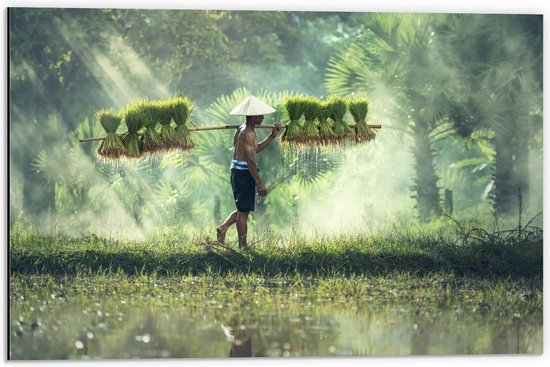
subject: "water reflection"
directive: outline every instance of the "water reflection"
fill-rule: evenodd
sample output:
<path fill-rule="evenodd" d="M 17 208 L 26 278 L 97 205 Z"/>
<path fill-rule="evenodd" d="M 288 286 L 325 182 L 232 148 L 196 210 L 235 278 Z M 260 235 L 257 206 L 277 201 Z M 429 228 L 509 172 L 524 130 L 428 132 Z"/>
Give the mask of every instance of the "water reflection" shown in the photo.
<path fill-rule="evenodd" d="M 229 352 L 229 357 L 251 357 L 255 356 L 252 351 L 252 337 L 250 335 L 242 317 L 237 316 L 233 316 L 228 324 L 221 323 L 221 327 L 227 339 L 232 344 Z"/>
<path fill-rule="evenodd" d="M 411 333 L 411 355 L 424 355 L 428 354 L 428 346 L 430 338 L 429 330 L 427 326 L 422 324 L 418 324 L 419 320 L 415 320 L 412 326 L 413 331 Z"/>
<path fill-rule="evenodd" d="M 155 302 L 125 303 L 114 300 L 107 300 L 85 308 L 77 304 L 65 304 L 57 308 L 34 308 L 31 313 L 15 305 L 11 307 L 10 359 L 77 359 L 100 358 L 108 359 L 157 358 L 293 357 L 304 356 L 359 356 L 448 354 L 542 353 L 542 314 L 533 313 L 528 319 L 518 317 L 505 308 L 494 307 L 482 313 L 474 308 L 448 307 L 435 306 L 420 308 L 407 304 L 382 305 L 329 303 L 268 303 L 264 305 L 210 303 L 204 304 L 182 303 L 160 304 Z"/>

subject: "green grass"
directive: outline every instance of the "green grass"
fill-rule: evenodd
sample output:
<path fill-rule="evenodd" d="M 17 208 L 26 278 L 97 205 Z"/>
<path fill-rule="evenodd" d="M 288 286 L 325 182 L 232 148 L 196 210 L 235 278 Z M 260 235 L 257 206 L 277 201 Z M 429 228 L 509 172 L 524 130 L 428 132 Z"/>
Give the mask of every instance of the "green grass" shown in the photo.
<path fill-rule="evenodd" d="M 446 273 L 455 276 L 473 276 L 491 278 L 522 277 L 542 279 L 543 269 L 543 242 L 542 229 L 525 227 L 509 231 L 490 232 L 477 228 L 467 230 L 463 228 L 454 234 L 446 230 L 435 231 L 413 226 L 367 234 L 313 240 L 297 239 L 283 243 L 270 239 L 252 245 L 249 251 L 236 251 L 214 246 L 209 249 L 198 240 L 183 243 L 170 240 L 152 240 L 140 242 L 118 241 L 91 236 L 80 238 L 57 236 L 50 237 L 37 234 L 11 234 L 9 255 L 11 272 L 26 274 L 75 274 L 81 272 L 121 272 L 125 274 L 151 274 L 168 275 L 201 274 L 209 272 L 269 275 L 291 275 L 336 276 L 379 275 L 402 273 L 417 275 L 429 275 L 435 273 Z"/>
<path fill-rule="evenodd" d="M 485 231 L 473 222 L 467 225 L 442 219 L 428 224 L 398 223 L 361 234 L 310 240 L 294 235 L 292 241 L 270 238 L 251 244 L 251 251 L 241 251 L 205 245 L 197 239 L 179 242 L 166 236 L 139 242 L 113 240 L 91 236 L 80 238 L 41 235 L 35 232 L 14 229 L 10 234 L 10 272 L 9 291 L 11 356 L 15 359 L 118 358 L 200 357 L 207 358 L 227 356 L 229 345 L 220 325 L 245 326 L 254 340 L 256 351 L 266 356 L 279 356 L 269 346 L 279 338 L 272 330 L 284 330 L 285 338 L 298 346 L 304 339 L 317 341 L 302 348 L 295 347 L 293 356 L 327 356 L 329 345 L 338 345 L 359 355 L 375 354 L 388 350 L 399 354 L 412 353 L 414 346 L 394 348 L 396 338 L 407 345 L 412 328 L 416 327 L 433 337 L 424 353 L 495 353 L 493 340 L 506 340 L 506 347 L 498 353 L 541 353 L 543 312 L 542 230 L 525 225 L 510 231 Z M 362 349 L 370 334 L 376 340 L 377 350 Z M 152 341 L 146 345 L 135 339 L 145 333 Z M 460 342 L 448 344 L 437 342 L 448 337 Z M 326 341 L 320 341 L 319 332 L 332 334 L 323 334 Z M 200 349 L 207 342 L 208 350 Z"/>
<path fill-rule="evenodd" d="M 289 295 L 298 295 L 302 302 L 307 301 L 323 302 L 324 301 L 355 300 L 384 305 L 391 301 L 415 303 L 441 307 L 443 303 L 466 303 L 475 305 L 484 302 L 496 307 L 504 307 L 511 304 L 533 307 L 543 307 L 542 281 L 501 279 L 497 280 L 458 278 L 443 274 L 435 274 L 419 277 L 406 273 L 396 273 L 391 277 L 383 276 L 319 277 L 297 274 L 290 276 L 276 275 L 267 277 L 254 274 L 242 274 L 231 272 L 224 274 L 209 272 L 198 275 L 162 276 L 156 273 L 150 274 L 128 275 L 120 271 L 116 273 L 89 273 L 85 271 L 70 276 L 36 275 L 13 274 L 11 281 L 10 300 L 15 303 L 23 300 L 28 303 L 40 300 L 54 301 L 58 300 L 77 302 L 79 298 L 88 299 L 112 297 L 131 299 L 137 302 L 145 298 L 161 299 L 184 297 L 189 300 L 196 300 L 220 297 L 220 301 L 226 302 L 237 301 L 245 294 L 249 297 L 248 302 L 264 303 L 267 297 L 289 297 Z"/>
<path fill-rule="evenodd" d="M 429 353 L 493 353 L 491 340 L 498 340 L 508 333 L 506 340 L 517 341 L 518 352 L 541 353 L 543 310 L 542 281 L 523 279 L 478 279 L 454 277 L 448 274 L 434 274 L 420 277 L 398 271 L 390 276 L 337 276 L 319 277 L 299 274 L 266 276 L 228 271 L 223 274 L 208 271 L 199 275 L 186 274 L 162 276 L 156 273 L 130 276 L 120 270 L 116 273 L 98 272 L 81 272 L 71 275 L 45 275 L 13 274 L 10 280 L 10 345 L 14 359 L 119 358 L 129 359 L 139 357 L 153 358 L 166 357 L 166 350 L 173 357 L 226 357 L 229 346 L 219 325 L 246 326 L 259 350 L 268 351 L 271 343 L 278 340 L 278 333 L 272 334 L 272 330 L 284 330 L 286 341 L 318 340 L 304 349 L 296 348 L 294 356 L 328 355 L 327 348 L 334 343 L 345 343 L 346 347 L 356 350 L 355 355 L 369 355 L 354 342 L 376 334 L 378 348 L 403 353 L 401 349 L 392 349 L 396 339 L 387 339 L 385 329 L 407 344 L 412 327 L 419 325 L 434 337 Z M 135 337 L 144 333 L 151 334 L 151 345 L 136 343 Z M 460 341 L 460 345 L 438 345 L 436 340 L 442 337 Z M 85 343 L 87 349 L 77 350 L 74 346 L 77 339 Z M 212 349 L 201 352 L 196 346 L 205 343 Z M 319 331 L 327 340 L 328 345 L 319 344 Z M 508 345 L 508 353 L 516 351 L 516 346 Z M 182 344 L 194 346 L 182 352 Z M 344 333 L 345 341 L 338 338 L 339 333 Z"/>

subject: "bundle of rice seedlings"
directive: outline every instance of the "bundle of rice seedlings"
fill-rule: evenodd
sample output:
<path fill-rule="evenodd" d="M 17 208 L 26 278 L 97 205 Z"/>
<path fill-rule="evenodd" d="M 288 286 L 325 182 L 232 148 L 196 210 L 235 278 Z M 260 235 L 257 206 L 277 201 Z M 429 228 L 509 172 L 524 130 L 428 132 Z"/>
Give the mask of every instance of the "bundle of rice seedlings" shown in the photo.
<path fill-rule="evenodd" d="M 320 100 L 314 97 L 304 97 L 304 102 L 305 106 L 304 111 L 303 137 L 303 143 L 312 143 L 316 144 L 320 143 L 319 129 L 315 121 L 316 121 L 322 108 Z"/>
<path fill-rule="evenodd" d="M 161 118 L 161 111 L 155 102 L 147 100 L 139 104 L 138 108 L 142 109 L 144 119 L 143 124 L 145 129 L 141 139 L 142 143 L 142 150 L 143 154 L 154 155 L 162 148 L 162 141 L 160 136 L 155 127 L 158 125 Z"/>
<path fill-rule="evenodd" d="M 105 159 L 115 159 L 126 153 L 126 149 L 116 132 L 121 123 L 122 118 L 118 115 L 113 113 L 112 110 L 104 109 L 97 111 L 95 116 L 97 121 L 102 125 L 106 133 L 105 139 L 101 143 L 96 152 Z"/>
<path fill-rule="evenodd" d="M 331 123 L 329 122 L 330 112 L 329 105 L 325 100 L 320 103 L 320 108 L 318 112 L 319 127 L 319 131 L 320 141 L 324 144 L 330 144 L 334 139 L 334 133 L 332 129 Z"/>
<path fill-rule="evenodd" d="M 303 128 L 300 121 L 305 109 L 305 101 L 303 96 L 294 96 L 285 98 L 283 103 L 289 120 L 289 122 L 281 139 L 282 143 L 299 143 L 302 138 L 303 134 Z"/>
<path fill-rule="evenodd" d="M 368 113 L 369 107 L 369 100 L 364 97 L 359 98 L 352 98 L 348 99 L 347 104 L 349 110 L 356 124 L 355 131 L 356 141 L 368 141 L 374 139 L 376 136 L 375 132 L 370 128 L 368 126 L 365 120 Z"/>
<path fill-rule="evenodd" d="M 173 119 L 173 111 L 172 106 L 169 100 L 168 101 L 157 101 L 156 103 L 160 111 L 160 118 L 159 122 L 161 125 L 160 130 L 160 134 L 162 145 L 162 150 L 170 151 L 178 147 L 178 139 L 175 128 L 171 123 Z"/>
<path fill-rule="evenodd" d="M 127 150 L 125 155 L 130 158 L 137 158 L 141 156 L 142 150 L 142 143 L 139 137 L 138 132 L 143 126 L 146 116 L 144 109 L 140 107 L 144 102 L 141 99 L 127 106 L 123 112 L 123 119 L 127 127 L 127 133 L 123 134 L 122 141 Z"/>
<path fill-rule="evenodd" d="M 189 117 L 192 111 L 193 106 L 190 100 L 186 97 L 173 97 L 169 103 L 172 108 L 173 117 L 176 124 L 175 132 L 178 148 L 185 151 L 193 149 L 194 145 L 190 137 L 190 133 L 186 125 Z"/>
<path fill-rule="evenodd" d="M 339 97 L 335 96 L 332 96 L 327 99 L 327 104 L 329 108 L 329 115 L 333 122 L 332 127 L 334 133 L 335 139 L 332 141 L 340 143 L 344 140 L 348 139 L 353 137 L 353 131 L 351 127 L 344 121 L 344 117 L 347 110 L 346 102 L 344 98 Z"/>

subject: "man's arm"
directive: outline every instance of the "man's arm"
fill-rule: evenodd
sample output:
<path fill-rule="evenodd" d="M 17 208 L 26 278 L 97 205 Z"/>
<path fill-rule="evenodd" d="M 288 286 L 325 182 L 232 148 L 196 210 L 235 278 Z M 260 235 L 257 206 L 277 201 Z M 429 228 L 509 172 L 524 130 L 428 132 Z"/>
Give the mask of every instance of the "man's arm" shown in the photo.
<path fill-rule="evenodd" d="M 280 129 L 279 124 L 276 124 L 276 127 L 272 129 L 272 132 L 261 142 L 257 145 L 256 149 L 256 153 L 258 153 L 262 151 L 277 135 Z"/>

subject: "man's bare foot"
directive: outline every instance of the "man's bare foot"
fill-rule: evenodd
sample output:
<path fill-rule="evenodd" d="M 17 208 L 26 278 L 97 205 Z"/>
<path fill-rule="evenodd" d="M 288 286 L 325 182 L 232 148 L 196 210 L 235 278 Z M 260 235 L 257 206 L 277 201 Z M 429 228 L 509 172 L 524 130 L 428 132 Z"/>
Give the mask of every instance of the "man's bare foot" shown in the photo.
<path fill-rule="evenodd" d="M 224 231 L 224 228 L 222 226 L 218 226 L 217 228 L 216 226 L 217 236 L 217 241 L 222 244 L 225 244 L 226 230 L 227 232 L 226 228 Z"/>
<path fill-rule="evenodd" d="M 243 250 L 248 248 L 247 244 L 246 235 L 242 237 L 239 241 L 239 247 L 242 251 Z"/>

